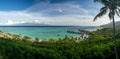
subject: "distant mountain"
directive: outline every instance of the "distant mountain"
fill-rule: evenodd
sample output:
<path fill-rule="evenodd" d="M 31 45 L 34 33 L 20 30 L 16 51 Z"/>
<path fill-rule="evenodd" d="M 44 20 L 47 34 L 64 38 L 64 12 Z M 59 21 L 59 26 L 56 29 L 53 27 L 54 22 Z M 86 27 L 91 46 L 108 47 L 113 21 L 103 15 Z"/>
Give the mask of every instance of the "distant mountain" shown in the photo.
<path fill-rule="evenodd" d="M 103 25 L 101 25 L 101 27 L 106 28 L 112 28 L 113 26 L 113 22 Z M 116 21 L 118 22 L 115 22 L 115 26 L 120 28 L 120 21 Z"/>
<path fill-rule="evenodd" d="M 2 25 L 5 26 L 53 26 L 51 25 L 39 23 L 19 23 L 19 24 L 7 25 Z"/>
<path fill-rule="evenodd" d="M 69 27 L 71 25 L 52 25 L 40 23 L 21 23 L 17 24 L 7 25 L 1 25 L 0 26 L 4 27 L 4 26 L 8 27 L 6 26 L 10 27 L 8 26 L 14 26 L 12 27 L 17 26 L 21 26 L 19 27 L 26 26 L 24 27 L 31 26 L 50 26 L 54 27 L 52 26 L 57 27 L 57 26 L 64 27 Z"/>

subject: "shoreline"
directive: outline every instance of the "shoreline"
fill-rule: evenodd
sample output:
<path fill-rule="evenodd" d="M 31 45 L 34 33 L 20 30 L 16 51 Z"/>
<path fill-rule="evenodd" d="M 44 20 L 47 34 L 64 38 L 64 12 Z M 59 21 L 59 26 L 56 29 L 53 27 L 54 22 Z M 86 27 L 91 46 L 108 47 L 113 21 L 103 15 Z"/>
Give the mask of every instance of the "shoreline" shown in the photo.
<path fill-rule="evenodd" d="M 84 38 L 76 36 L 72 37 L 66 36 L 63 38 L 53 39 L 55 38 L 42 39 L 41 39 L 37 37 L 33 39 L 33 38 L 29 36 L 25 36 L 14 34 L 8 33 L 0 32 L 0 37 L 9 39 L 20 40 L 22 41 L 25 40 L 32 42 L 35 42 L 37 40 L 39 42 L 47 42 L 51 40 L 58 41 L 62 39 L 62 40 L 66 39 L 66 37 L 70 39 L 74 39 L 77 43 L 78 42 L 82 40 L 84 40 Z M 26 37 L 28 38 L 25 38 Z"/>
<path fill-rule="evenodd" d="M 35 27 L 31 28 L 33 27 L 27 28 L 28 27 L 23 28 L 19 27 L 20 28 L 12 27 L 1 27 L 2 29 L 0 30 L 4 30 L 4 31 L 1 37 L 5 37 L 18 40 L 23 40 L 26 35 L 27 39 L 28 39 L 33 42 L 34 40 L 35 42 L 36 38 L 40 40 L 40 42 L 43 41 L 49 41 L 51 39 L 56 40 L 56 41 L 60 39 L 64 39 L 67 35 L 67 37 L 75 39 L 77 41 L 82 40 L 88 38 L 89 38 L 89 33 L 87 32 L 92 32 L 90 31 L 93 29 L 94 32 L 94 29 L 98 29 L 98 27 L 93 27 L 95 28 L 87 27 L 89 28 L 85 27 L 81 28 L 82 27 L 61 27 L 63 28 L 60 27 L 53 29 L 55 27 L 48 27 L 50 28 L 46 27 L 42 28 L 44 27 L 39 27 L 33 28 Z M 72 33 L 68 33 L 68 30 L 73 30 Z M 81 34 L 77 34 L 76 31 L 77 29 L 77 33 L 78 32 Z M 8 32 L 13 32 L 11 31 L 15 32 L 11 34 L 11 33 Z M 21 34 L 14 33 L 18 31 L 18 33 L 19 33 Z M 91 29 L 91 30 L 88 31 L 88 29 Z M 39 31 L 37 32 L 33 32 L 35 31 Z M 34 31 L 32 31 L 33 29 Z M 57 34 L 56 32 L 57 30 Z M 28 34 L 30 35 L 27 35 Z M 32 35 L 34 36 L 31 36 Z"/>

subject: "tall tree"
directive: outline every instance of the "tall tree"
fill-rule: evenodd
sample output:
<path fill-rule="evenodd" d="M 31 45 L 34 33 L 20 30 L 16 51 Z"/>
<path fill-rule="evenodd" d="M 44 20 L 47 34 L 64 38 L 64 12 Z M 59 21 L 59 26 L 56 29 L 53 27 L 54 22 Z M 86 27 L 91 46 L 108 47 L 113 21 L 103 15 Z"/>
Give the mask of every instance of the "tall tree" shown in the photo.
<path fill-rule="evenodd" d="M 100 10 L 100 11 L 95 17 L 93 21 L 94 21 L 98 18 L 99 18 L 108 13 L 109 19 L 111 20 L 112 18 L 113 22 L 113 32 L 114 46 L 114 50 L 116 58 L 117 59 L 117 49 L 116 44 L 115 31 L 115 19 L 114 18 L 115 14 L 120 17 L 120 0 L 94 0 L 94 2 L 98 2 L 102 4 L 103 4 L 103 6 Z"/>

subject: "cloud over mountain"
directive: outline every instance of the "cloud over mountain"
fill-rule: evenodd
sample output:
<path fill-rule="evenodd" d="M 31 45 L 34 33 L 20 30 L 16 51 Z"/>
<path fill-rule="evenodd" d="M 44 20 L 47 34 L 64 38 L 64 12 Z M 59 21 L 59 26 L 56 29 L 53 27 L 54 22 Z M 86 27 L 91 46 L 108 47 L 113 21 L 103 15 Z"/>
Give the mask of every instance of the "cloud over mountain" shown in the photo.
<path fill-rule="evenodd" d="M 103 21 L 99 20 L 95 22 L 92 21 L 94 17 L 98 12 L 98 11 L 101 6 L 100 4 L 94 4 L 93 0 L 83 0 L 85 1 L 81 0 L 35 0 L 34 4 L 33 4 L 27 8 L 23 9 L 25 10 L 14 11 L 16 10 L 10 11 L 0 11 L 0 20 L 1 18 L 0 23 L 1 21 L 0 25 L 4 25 L 3 24 L 7 25 L 19 23 L 41 23 L 45 24 L 58 25 L 81 25 L 88 26 L 92 25 L 91 26 L 104 24 L 108 23 L 108 21 L 106 17 L 105 17 L 101 19 L 105 21 Z"/>

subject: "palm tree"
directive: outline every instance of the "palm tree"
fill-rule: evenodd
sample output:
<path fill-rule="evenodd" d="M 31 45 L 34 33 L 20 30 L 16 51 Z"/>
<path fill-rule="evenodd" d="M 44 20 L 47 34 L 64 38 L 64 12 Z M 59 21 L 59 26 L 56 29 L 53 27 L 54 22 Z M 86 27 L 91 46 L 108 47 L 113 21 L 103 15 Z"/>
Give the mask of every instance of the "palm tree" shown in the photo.
<path fill-rule="evenodd" d="M 98 2 L 103 4 L 103 6 L 100 10 L 100 11 L 95 17 L 93 21 L 95 21 L 99 16 L 99 18 L 108 13 L 109 19 L 111 20 L 112 18 L 113 22 L 113 32 L 114 46 L 114 50 L 116 58 L 117 59 L 117 51 L 116 44 L 115 31 L 115 19 L 114 18 L 115 14 L 119 16 L 120 18 L 120 0 L 94 0 L 94 2 Z"/>

